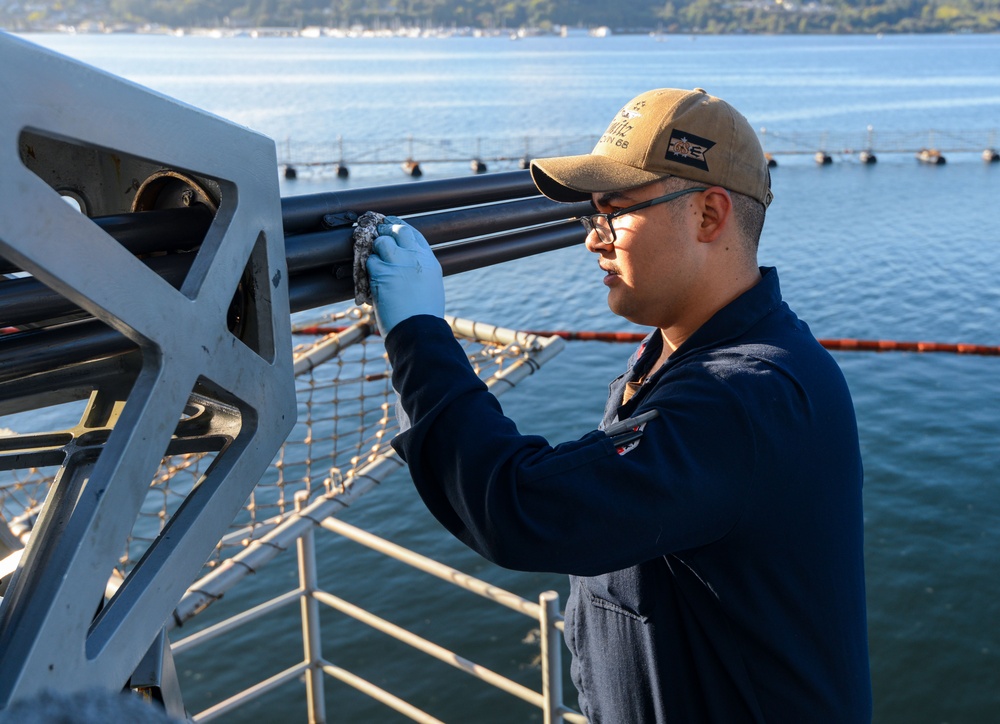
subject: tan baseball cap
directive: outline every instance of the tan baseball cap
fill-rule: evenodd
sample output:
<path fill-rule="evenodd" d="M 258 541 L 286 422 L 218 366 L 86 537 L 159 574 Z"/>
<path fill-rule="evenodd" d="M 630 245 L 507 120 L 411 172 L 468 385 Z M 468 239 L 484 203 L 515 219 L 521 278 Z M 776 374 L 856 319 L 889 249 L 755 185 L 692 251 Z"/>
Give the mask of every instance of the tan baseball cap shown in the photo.
<path fill-rule="evenodd" d="M 542 194 L 556 201 L 567 202 L 590 200 L 591 194 L 630 189 L 670 176 L 718 186 L 752 197 L 767 206 L 772 201 L 768 165 L 758 138 L 746 119 L 728 103 L 697 87 L 692 91 L 673 89 L 658 89 L 645 92 L 627 103 L 615 117 L 590 154 L 532 160 L 530 168 L 533 181 Z"/>

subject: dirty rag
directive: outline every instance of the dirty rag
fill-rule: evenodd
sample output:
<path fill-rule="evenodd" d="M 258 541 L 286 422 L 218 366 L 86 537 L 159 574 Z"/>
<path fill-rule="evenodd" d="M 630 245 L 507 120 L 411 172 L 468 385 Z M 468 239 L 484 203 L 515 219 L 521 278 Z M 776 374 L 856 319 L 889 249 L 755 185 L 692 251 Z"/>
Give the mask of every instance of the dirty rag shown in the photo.
<path fill-rule="evenodd" d="M 355 295 L 355 304 L 372 304 L 370 281 L 367 269 L 366 262 L 372 251 L 373 243 L 379 234 L 378 227 L 385 219 L 384 215 L 373 211 L 369 211 L 362 214 L 358 219 L 352 235 L 354 254 L 353 276 Z"/>

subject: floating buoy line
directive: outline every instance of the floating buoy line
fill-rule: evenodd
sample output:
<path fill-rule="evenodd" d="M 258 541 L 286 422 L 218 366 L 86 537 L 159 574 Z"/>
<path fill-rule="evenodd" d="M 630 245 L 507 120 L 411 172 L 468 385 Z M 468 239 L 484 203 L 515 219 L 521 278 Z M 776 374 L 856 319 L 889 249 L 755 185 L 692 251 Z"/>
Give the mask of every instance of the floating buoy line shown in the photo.
<path fill-rule="evenodd" d="M 351 167 L 371 165 L 396 165 L 407 177 L 418 178 L 423 175 L 422 165 L 465 163 L 474 174 L 487 173 L 491 164 L 515 164 L 522 169 L 527 169 L 532 158 L 587 153 L 595 145 L 598 135 L 566 137 L 546 136 L 528 137 L 421 139 L 410 136 L 394 139 L 372 140 L 349 140 L 339 136 L 334 143 L 294 143 L 290 138 L 278 144 L 278 166 L 286 180 L 296 180 L 302 170 L 314 170 L 327 175 L 331 170 L 339 179 L 349 178 Z M 902 154 L 911 156 L 922 165 L 944 165 L 949 154 L 977 154 L 988 164 L 1000 162 L 996 130 L 972 131 L 876 131 L 871 125 L 864 132 L 818 133 L 785 133 L 764 127 L 757 131 L 770 168 L 778 167 L 778 156 L 812 156 L 817 166 L 830 166 L 838 159 L 855 161 L 863 165 L 874 165 L 881 154 Z"/>
<path fill-rule="evenodd" d="M 828 350 L 842 351 L 936 353 L 987 356 L 1000 356 L 1000 346 L 920 341 L 873 340 L 843 338 L 841 339 L 818 339 L 819 343 Z M 638 344 L 646 338 L 647 332 L 570 331 L 566 330 L 524 330 L 524 334 L 546 337 L 558 336 L 568 341 L 596 341 L 610 343 L 627 343 Z M 338 334 L 344 331 L 345 327 L 312 325 L 292 328 L 293 334 L 308 335 Z"/>

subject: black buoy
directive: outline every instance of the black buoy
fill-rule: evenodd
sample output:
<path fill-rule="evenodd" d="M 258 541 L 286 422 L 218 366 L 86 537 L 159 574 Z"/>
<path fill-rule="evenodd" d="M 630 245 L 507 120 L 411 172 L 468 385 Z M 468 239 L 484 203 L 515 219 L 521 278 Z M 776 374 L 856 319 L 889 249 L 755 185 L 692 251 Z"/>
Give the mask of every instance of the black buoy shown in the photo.
<path fill-rule="evenodd" d="M 1000 154 L 994 148 L 988 148 L 983 151 L 982 156 L 983 160 L 988 163 L 993 163 L 1000 162 Z"/>
<path fill-rule="evenodd" d="M 822 151 L 818 151 L 814 156 L 815 162 L 820 165 L 827 165 L 832 164 L 832 159 L 829 155 Z"/>
<path fill-rule="evenodd" d="M 869 150 L 863 150 L 859 155 L 859 160 L 864 164 L 874 164 L 877 162 L 877 158 L 873 151 Z"/>
<path fill-rule="evenodd" d="M 297 172 L 293 165 L 286 165 L 284 169 L 284 178 L 287 180 L 295 180 L 297 177 Z"/>
<path fill-rule="evenodd" d="M 336 166 L 336 174 L 338 178 L 345 179 L 349 177 L 349 170 L 347 166 L 343 164 L 338 163 Z"/>
<path fill-rule="evenodd" d="M 487 172 L 487 165 L 480 159 L 476 158 L 471 161 L 470 167 L 474 173 L 479 174 Z"/>
<path fill-rule="evenodd" d="M 418 163 L 412 160 L 408 160 L 402 163 L 402 170 L 408 175 L 415 178 L 422 176 L 422 171 Z"/>

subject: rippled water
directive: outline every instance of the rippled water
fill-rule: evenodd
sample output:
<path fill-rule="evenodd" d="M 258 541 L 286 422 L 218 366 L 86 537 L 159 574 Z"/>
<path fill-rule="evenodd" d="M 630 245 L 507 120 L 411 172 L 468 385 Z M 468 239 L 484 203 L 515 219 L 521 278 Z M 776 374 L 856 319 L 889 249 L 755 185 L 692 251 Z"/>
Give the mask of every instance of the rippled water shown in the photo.
<path fill-rule="evenodd" d="M 510 136 L 598 133 L 626 99 L 653 86 L 704 87 L 740 107 L 754 126 L 772 132 L 919 131 L 987 131 L 1000 125 L 1000 36 L 790 37 L 651 38 L 484 40 L 278 40 L 41 36 L 34 39 L 270 135 L 317 143 L 349 138 Z M 1000 722 L 1000 484 L 1000 358 L 920 354 L 836 352 L 855 397 L 864 456 L 870 635 L 877 722 Z M 921 167 L 908 155 L 883 156 L 870 168 L 845 155 L 820 168 L 808 157 L 783 159 L 773 174 L 775 193 L 761 247 L 761 262 L 779 267 L 785 297 L 818 336 L 1000 344 L 1000 167 L 970 154 L 951 156 L 946 167 Z M 440 605 L 441 592 L 393 564 L 376 563 L 347 543 L 326 543 L 320 553 L 323 585 L 494 668 L 513 667 L 526 682 L 533 679 L 527 623 L 469 603 Z M 509 326 L 567 329 L 632 329 L 608 312 L 597 264 L 581 246 L 447 279 L 449 312 Z M 449 720 L 507 722 L 528 720 L 530 711 L 402 650 L 378 635 L 326 620 L 326 655 Z M 599 421 L 608 380 L 616 375 L 631 349 L 597 343 L 575 343 L 503 403 L 522 429 L 557 441 L 578 437 Z M 344 518 L 529 597 L 548 587 L 566 592 L 563 578 L 498 571 L 449 538 L 426 512 L 402 474 L 346 514 Z M 194 709 L 232 692 L 250 669 L 272 672 L 301 658 L 297 625 L 286 618 L 265 619 L 213 653 L 179 659 L 188 704 Z M 300 687 L 281 688 L 227 721 L 276 721 L 303 717 Z M 337 721 L 397 721 L 396 714 L 328 684 L 328 713 Z M 261 599 L 292 584 L 296 573 L 291 559 L 243 585 L 241 595 Z M 396 167 L 360 169 L 348 184 L 402 182 Z M 282 182 L 283 195 L 343 187 L 334 178 Z M 236 604 L 224 599 L 208 614 L 217 618 Z M 426 177 L 446 173 L 427 166 Z"/>

